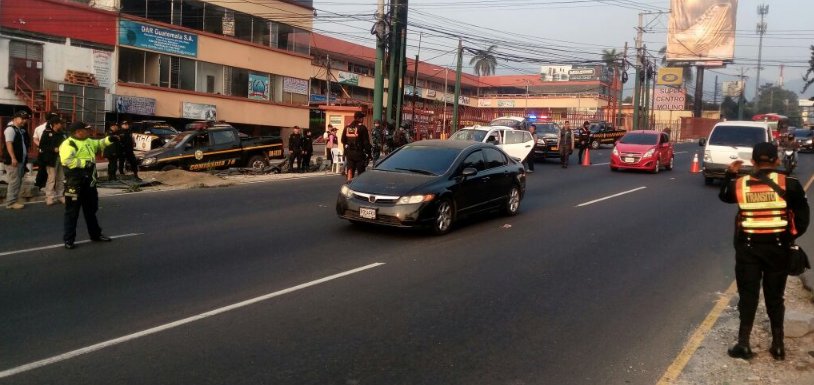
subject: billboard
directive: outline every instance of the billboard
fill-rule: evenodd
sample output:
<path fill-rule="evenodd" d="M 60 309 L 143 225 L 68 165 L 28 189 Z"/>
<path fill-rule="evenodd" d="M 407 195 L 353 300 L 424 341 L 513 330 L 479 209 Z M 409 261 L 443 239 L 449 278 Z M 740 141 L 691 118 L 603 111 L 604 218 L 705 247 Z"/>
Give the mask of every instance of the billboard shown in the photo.
<path fill-rule="evenodd" d="M 686 103 L 686 91 L 682 88 L 665 87 L 655 88 L 653 109 L 658 110 L 667 110 L 671 111 L 684 110 Z"/>
<path fill-rule="evenodd" d="M 208 104 L 203 104 L 187 102 L 182 102 L 182 117 L 186 119 L 190 119 L 211 121 L 215 121 L 217 118 L 217 106 Z"/>
<path fill-rule="evenodd" d="M 671 0 L 671 10 L 668 31 L 666 58 L 669 62 L 684 61 L 733 61 L 734 52 L 737 0 Z"/>
<path fill-rule="evenodd" d="M 263 100 L 268 101 L 270 98 L 270 79 L 269 75 L 263 74 L 259 74 L 249 73 L 249 83 L 248 85 L 249 89 L 248 98 L 256 100 Z"/>
<path fill-rule="evenodd" d="M 198 36 L 194 34 L 184 32 L 155 26 L 123 19 L 119 20 L 119 44 L 133 47 L 146 49 L 162 53 L 182 55 L 185 56 L 196 57 L 198 48 Z"/>
<path fill-rule="evenodd" d="M 741 80 L 735 81 L 724 81 L 722 87 L 724 96 L 728 97 L 737 98 L 743 94 L 745 86 L 745 82 Z"/>

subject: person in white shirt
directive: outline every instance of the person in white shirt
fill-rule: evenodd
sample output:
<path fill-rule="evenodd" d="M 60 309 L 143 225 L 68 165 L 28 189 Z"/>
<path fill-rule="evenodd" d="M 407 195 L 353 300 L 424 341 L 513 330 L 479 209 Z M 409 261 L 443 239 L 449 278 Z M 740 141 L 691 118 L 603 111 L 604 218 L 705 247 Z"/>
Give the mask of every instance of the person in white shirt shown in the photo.
<path fill-rule="evenodd" d="M 26 110 L 16 111 L 4 131 L 5 145 L 6 146 L 3 159 L 7 174 L 8 187 L 5 199 L 5 207 L 11 209 L 20 209 L 25 208 L 23 204 L 18 202 L 20 191 L 25 170 L 30 143 L 28 138 L 28 134 L 24 128 L 30 117 Z"/>
<path fill-rule="evenodd" d="M 40 125 L 36 127 L 33 134 L 32 139 L 34 145 L 37 149 L 37 158 L 35 163 L 38 168 L 35 180 L 35 185 L 41 189 L 44 189 L 47 179 L 47 175 L 46 166 L 42 164 L 41 159 L 42 152 L 40 149 L 40 142 L 43 134 L 48 124 L 47 118 L 46 121 Z"/>

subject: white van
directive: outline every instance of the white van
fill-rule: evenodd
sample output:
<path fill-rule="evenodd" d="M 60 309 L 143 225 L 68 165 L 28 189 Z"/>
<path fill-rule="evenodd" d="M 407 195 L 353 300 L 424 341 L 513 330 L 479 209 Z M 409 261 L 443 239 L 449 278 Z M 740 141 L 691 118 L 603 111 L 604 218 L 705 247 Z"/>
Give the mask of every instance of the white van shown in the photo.
<path fill-rule="evenodd" d="M 768 122 L 739 121 L 724 121 L 716 124 L 710 133 L 708 138 L 702 138 L 698 144 L 704 147 L 703 168 L 703 175 L 707 185 L 712 184 L 714 179 L 722 179 L 728 166 L 735 160 L 741 160 L 745 163 L 740 169 L 742 174 L 751 173 L 751 159 L 753 146 L 759 142 L 773 142 L 773 131 Z"/>

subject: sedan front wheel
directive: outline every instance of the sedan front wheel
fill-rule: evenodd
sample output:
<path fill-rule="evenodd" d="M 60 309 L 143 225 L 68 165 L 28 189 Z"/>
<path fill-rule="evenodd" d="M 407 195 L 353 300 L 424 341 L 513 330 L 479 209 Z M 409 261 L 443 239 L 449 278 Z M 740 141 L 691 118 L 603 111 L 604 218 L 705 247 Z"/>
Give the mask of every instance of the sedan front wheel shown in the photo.
<path fill-rule="evenodd" d="M 449 199 L 443 198 L 439 204 L 436 211 L 436 216 L 433 228 L 433 232 L 438 235 L 446 234 L 450 231 L 454 218 L 454 207 L 452 203 Z"/>
<path fill-rule="evenodd" d="M 506 203 L 506 205 L 504 208 L 504 214 L 509 216 L 513 216 L 517 214 L 519 210 L 520 200 L 520 192 L 519 188 L 515 185 L 513 185 Z"/>

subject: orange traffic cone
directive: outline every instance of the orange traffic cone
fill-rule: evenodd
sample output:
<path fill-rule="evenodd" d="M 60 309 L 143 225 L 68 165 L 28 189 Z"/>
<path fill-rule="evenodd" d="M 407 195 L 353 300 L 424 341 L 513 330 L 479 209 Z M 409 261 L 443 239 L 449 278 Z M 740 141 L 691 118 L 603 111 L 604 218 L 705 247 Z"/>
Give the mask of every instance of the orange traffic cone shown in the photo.
<path fill-rule="evenodd" d="M 701 172 L 698 158 L 698 154 L 696 153 L 692 162 L 690 173 L 699 173 Z"/>
<path fill-rule="evenodd" d="M 583 155 L 582 164 L 580 165 L 585 166 L 589 166 L 591 165 L 590 158 L 590 148 L 586 148 L 584 153 Z"/>

